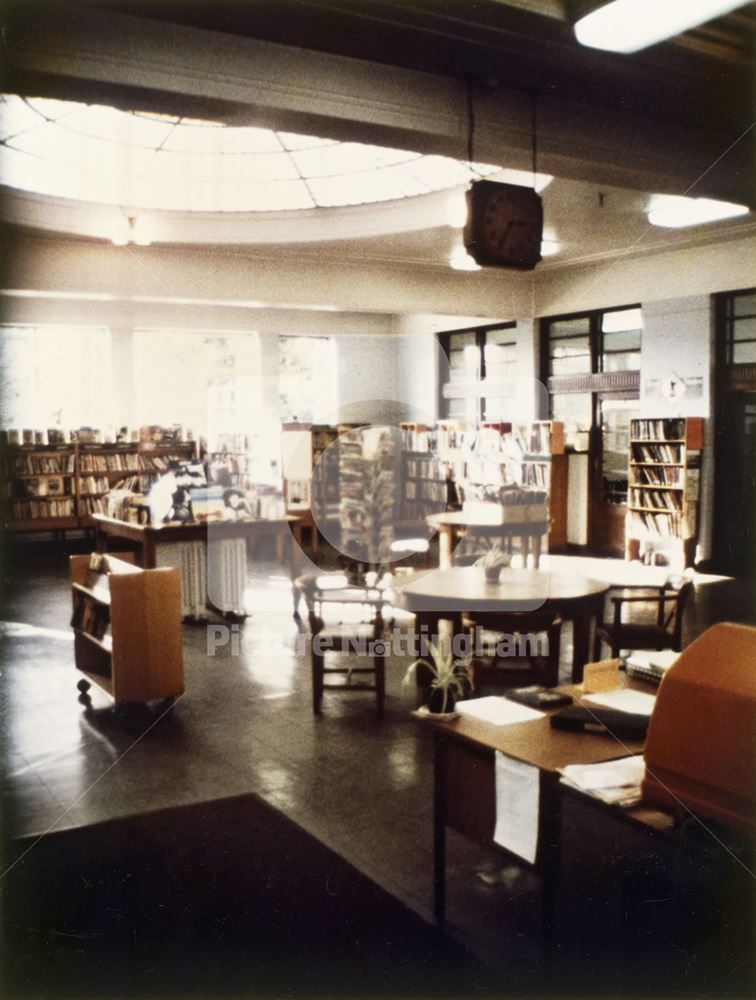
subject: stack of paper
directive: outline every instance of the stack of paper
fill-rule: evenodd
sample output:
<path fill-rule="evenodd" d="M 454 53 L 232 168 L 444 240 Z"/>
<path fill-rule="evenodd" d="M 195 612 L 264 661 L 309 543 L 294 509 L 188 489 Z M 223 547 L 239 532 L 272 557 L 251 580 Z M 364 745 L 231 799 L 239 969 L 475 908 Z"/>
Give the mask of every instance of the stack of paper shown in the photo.
<path fill-rule="evenodd" d="M 648 716 L 652 714 L 655 703 L 655 695 L 628 689 L 619 690 L 584 696 L 581 700 L 586 703 L 629 713 Z"/>
<path fill-rule="evenodd" d="M 463 715 L 498 725 L 507 725 L 530 721 L 544 717 L 544 713 L 520 704 L 515 703 L 502 696 L 489 696 L 475 699 L 469 699 L 457 702 L 456 711 Z"/>
<path fill-rule="evenodd" d="M 617 760 L 587 765 L 569 765 L 561 769 L 563 782 L 606 802 L 626 806 L 637 804 L 641 799 L 641 783 L 644 776 L 645 766 L 642 755 L 636 755 Z"/>

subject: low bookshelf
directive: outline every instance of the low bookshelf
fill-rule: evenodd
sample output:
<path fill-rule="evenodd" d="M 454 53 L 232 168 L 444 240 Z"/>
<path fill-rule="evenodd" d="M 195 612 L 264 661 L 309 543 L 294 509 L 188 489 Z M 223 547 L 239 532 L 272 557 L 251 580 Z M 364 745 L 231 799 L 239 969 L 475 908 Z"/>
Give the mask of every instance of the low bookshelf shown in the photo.
<path fill-rule="evenodd" d="M 78 689 L 85 694 L 92 682 L 101 687 L 119 704 L 140 703 L 176 697 L 183 692 L 183 656 L 182 652 L 180 571 L 174 568 L 144 570 L 136 566 L 130 553 L 118 555 L 95 553 L 70 557 L 70 577 L 72 592 L 72 627 L 74 631 L 74 651 L 76 667 L 84 675 Z"/>
<path fill-rule="evenodd" d="M 154 481 L 167 470 L 172 461 L 188 462 L 198 458 L 197 442 L 179 442 L 163 445 L 150 443 L 96 444 L 73 442 L 53 445 L 3 444 L 0 459 L 0 487 L 3 521 L 10 532 L 62 532 L 93 527 L 92 514 L 106 512 L 106 498 L 111 489 L 125 486 L 146 493 Z"/>

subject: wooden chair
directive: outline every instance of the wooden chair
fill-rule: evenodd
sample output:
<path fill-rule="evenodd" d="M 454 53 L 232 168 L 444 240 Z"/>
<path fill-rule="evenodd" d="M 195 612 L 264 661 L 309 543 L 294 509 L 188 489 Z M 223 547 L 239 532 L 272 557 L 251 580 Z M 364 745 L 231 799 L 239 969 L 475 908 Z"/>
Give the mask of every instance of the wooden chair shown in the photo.
<path fill-rule="evenodd" d="M 515 651 L 514 655 L 474 655 L 472 665 L 475 696 L 479 696 L 483 680 L 499 680 L 508 688 L 534 684 L 552 687 L 559 683 L 560 644 L 562 620 L 558 614 L 547 612 L 508 613 L 486 612 L 465 612 L 462 619 L 463 627 L 472 637 L 481 639 L 485 646 L 494 649 L 504 636 L 511 636 Z M 526 637 L 533 636 L 535 641 L 529 643 Z"/>
<path fill-rule="evenodd" d="M 375 691 L 378 714 L 383 715 L 385 699 L 385 653 L 383 609 L 386 602 L 381 592 L 373 588 L 350 584 L 339 574 L 334 577 L 322 576 L 306 581 L 301 589 L 307 605 L 311 637 L 311 660 L 313 711 L 320 715 L 324 690 L 347 691 Z M 329 683 L 327 678 L 332 675 L 339 675 L 347 679 L 339 683 Z M 353 682 L 352 677 L 371 677 L 372 681 Z"/>
<path fill-rule="evenodd" d="M 681 652 L 683 614 L 685 606 L 693 590 L 693 583 L 689 580 L 678 587 L 668 582 L 660 587 L 646 588 L 635 588 L 610 597 L 613 608 L 612 620 L 600 622 L 596 628 L 593 655 L 596 660 L 600 658 L 602 642 L 610 646 L 612 657 L 619 657 L 621 649 L 636 650 L 655 650 L 670 649 Z M 623 621 L 623 608 L 630 606 L 640 613 L 641 621 Z"/>

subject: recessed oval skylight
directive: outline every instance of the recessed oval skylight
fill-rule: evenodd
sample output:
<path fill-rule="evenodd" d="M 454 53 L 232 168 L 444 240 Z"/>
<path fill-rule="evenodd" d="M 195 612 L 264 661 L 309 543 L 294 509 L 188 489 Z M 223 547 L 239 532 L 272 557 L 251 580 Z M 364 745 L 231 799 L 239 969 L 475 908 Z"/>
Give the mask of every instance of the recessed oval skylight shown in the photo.
<path fill-rule="evenodd" d="M 234 127 L 218 122 L 48 99 L 0 96 L 0 184 L 39 194 L 91 202 L 123 208 L 211 212 L 263 212 L 367 204 L 407 198 L 464 185 L 477 178 L 497 173 L 500 168 L 490 164 L 469 164 L 446 157 L 351 142 L 343 142 L 252 127 Z"/>

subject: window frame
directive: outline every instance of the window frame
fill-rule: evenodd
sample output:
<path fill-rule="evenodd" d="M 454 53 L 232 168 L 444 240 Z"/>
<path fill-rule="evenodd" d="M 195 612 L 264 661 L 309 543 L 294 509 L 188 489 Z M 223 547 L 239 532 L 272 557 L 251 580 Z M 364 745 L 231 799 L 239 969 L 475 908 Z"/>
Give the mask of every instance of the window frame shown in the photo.
<path fill-rule="evenodd" d="M 512 330 L 513 340 L 496 346 L 513 346 L 517 348 L 518 342 L 516 321 L 507 321 L 445 331 L 437 333 L 436 338 L 441 349 L 439 356 L 438 399 L 437 403 L 440 419 L 456 419 L 448 415 L 450 400 L 444 397 L 443 390 L 445 379 L 450 370 L 451 337 L 460 334 L 475 334 L 475 347 L 478 353 L 478 382 L 482 382 L 487 378 L 485 351 L 487 344 L 487 335 L 493 331 Z M 484 420 L 486 397 L 482 395 L 477 397 L 477 406 L 476 421 L 478 425 Z"/>

